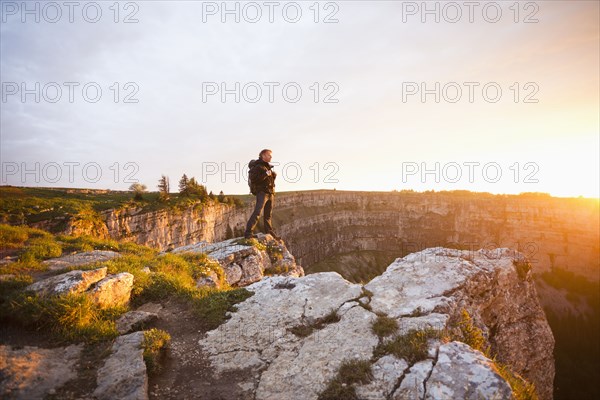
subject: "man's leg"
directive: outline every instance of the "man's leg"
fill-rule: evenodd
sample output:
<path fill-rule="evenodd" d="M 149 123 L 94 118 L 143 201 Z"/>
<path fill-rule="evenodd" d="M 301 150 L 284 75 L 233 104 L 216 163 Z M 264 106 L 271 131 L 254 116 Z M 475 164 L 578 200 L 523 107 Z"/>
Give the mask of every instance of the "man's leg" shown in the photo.
<path fill-rule="evenodd" d="M 255 227 L 258 221 L 258 219 L 267 199 L 267 194 L 261 191 L 256 195 L 256 202 L 254 210 L 247 223 L 245 231 L 245 236 L 251 234 Z"/>
<path fill-rule="evenodd" d="M 268 194 L 267 197 L 267 201 L 265 202 L 264 213 L 264 233 L 269 233 L 273 230 L 272 227 L 272 211 L 274 204 L 274 194 Z"/>

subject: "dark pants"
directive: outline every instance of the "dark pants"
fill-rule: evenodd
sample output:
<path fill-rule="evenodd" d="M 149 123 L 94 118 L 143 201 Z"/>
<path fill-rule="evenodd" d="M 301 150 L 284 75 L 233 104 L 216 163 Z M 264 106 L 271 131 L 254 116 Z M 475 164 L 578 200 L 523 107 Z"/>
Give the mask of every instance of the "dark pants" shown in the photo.
<path fill-rule="evenodd" d="M 256 197 L 256 202 L 254 210 L 247 223 L 245 233 L 247 235 L 252 233 L 257 223 L 262 210 L 264 209 L 264 233 L 268 233 L 272 231 L 272 226 L 271 221 L 272 211 L 274 203 L 274 194 L 262 192 L 261 190 Z"/>

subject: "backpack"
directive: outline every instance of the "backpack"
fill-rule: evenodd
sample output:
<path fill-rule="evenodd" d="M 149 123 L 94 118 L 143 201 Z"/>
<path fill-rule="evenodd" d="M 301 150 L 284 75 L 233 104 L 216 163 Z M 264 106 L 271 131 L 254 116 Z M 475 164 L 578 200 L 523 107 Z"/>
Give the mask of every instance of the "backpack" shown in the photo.
<path fill-rule="evenodd" d="M 249 169 L 248 170 L 248 181 L 250 192 L 251 194 L 255 195 L 259 194 L 255 184 L 252 179 L 252 175 L 251 172 L 253 168 L 258 160 L 251 160 L 248 165 Z"/>

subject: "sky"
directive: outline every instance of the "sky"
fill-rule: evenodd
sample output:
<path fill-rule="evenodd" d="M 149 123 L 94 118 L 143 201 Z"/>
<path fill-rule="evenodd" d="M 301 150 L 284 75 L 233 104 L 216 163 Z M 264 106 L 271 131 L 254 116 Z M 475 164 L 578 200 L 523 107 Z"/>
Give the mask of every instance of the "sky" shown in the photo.
<path fill-rule="evenodd" d="M 217 193 L 248 194 L 247 165 L 263 148 L 272 149 L 277 191 L 324 189 L 377 191 L 404 190 L 466 190 L 499 193 L 544 192 L 557 196 L 599 197 L 600 110 L 599 51 L 599 1 L 476 2 L 344 1 L 249 2 L 149 1 L 116 2 L 112 1 L 80 2 L 71 8 L 62 2 L 0 1 L 0 76 L 3 90 L 0 105 L 1 185 L 72 187 L 124 190 L 137 181 L 155 192 L 161 174 L 169 177 L 172 192 L 184 172 Z"/>

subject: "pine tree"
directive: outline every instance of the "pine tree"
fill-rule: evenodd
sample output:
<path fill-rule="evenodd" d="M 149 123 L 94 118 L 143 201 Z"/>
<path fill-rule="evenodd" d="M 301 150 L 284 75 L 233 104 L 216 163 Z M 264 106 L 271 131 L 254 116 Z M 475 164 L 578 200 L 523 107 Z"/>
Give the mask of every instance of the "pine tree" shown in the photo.
<path fill-rule="evenodd" d="M 162 175 L 158 185 L 159 193 L 159 199 L 162 201 L 168 201 L 169 199 L 170 188 L 168 176 Z"/>
<path fill-rule="evenodd" d="M 189 180 L 185 172 L 179 182 L 179 193 L 184 196 L 190 195 L 189 194 L 188 189 Z"/>

